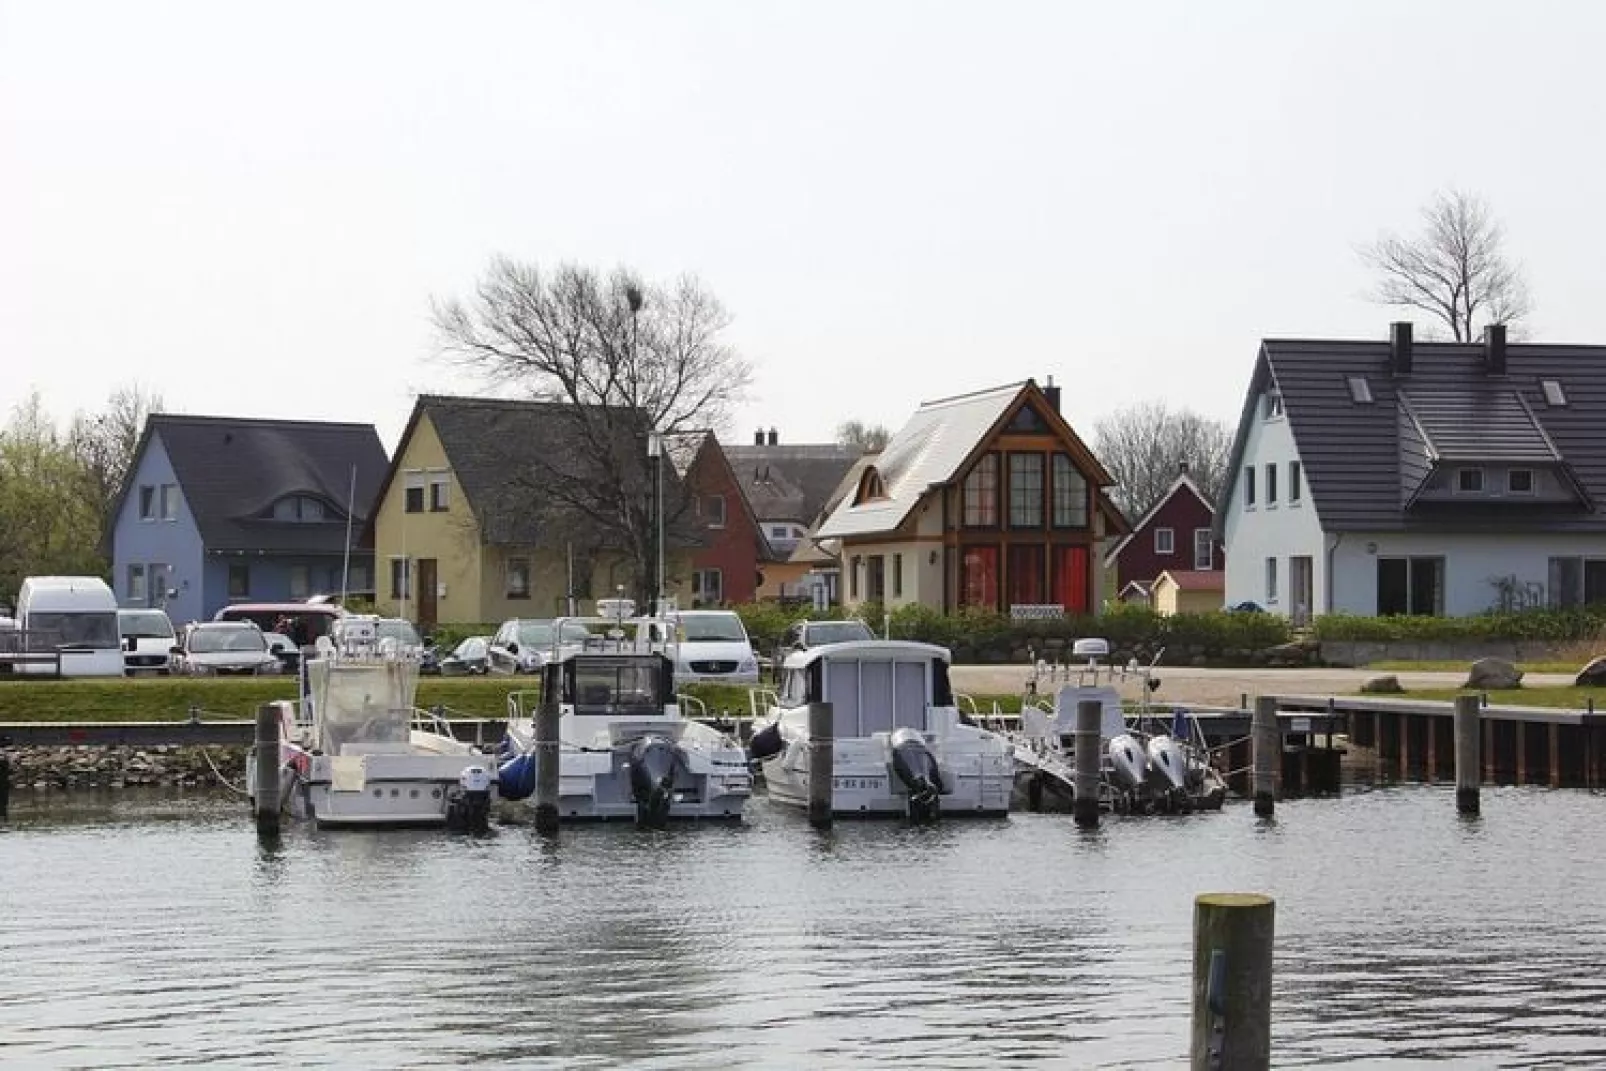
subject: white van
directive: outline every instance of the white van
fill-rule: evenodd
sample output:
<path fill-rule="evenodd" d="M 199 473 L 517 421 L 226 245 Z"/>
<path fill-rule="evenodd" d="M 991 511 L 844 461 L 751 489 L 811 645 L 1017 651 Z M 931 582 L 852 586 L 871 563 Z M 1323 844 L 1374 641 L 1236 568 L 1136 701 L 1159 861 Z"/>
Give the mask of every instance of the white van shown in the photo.
<path fill-rule="evenodd" d="M 98 577 L 28 577 L 22 583 L 17 601 L 16 622 L 25 635 L 28 649 L 36 651 L 60 650 L 60 675 L 75 677 L 120 677 L 125 674 L 124 654 L 119 632 L 116 599 L 106 582 Z M 27 663 L 16 666 L 18 674 L 49 675 L 55 672 L 54 664 Z"/>

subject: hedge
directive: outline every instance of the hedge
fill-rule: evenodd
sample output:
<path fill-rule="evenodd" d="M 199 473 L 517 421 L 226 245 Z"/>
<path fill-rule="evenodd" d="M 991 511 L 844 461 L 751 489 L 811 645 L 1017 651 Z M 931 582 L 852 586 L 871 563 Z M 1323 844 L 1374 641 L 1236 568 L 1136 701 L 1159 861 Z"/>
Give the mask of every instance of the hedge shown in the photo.
<path fill-rule="evenodd" d="M 1347 614 L 1324 615 L 1315 621 L 1315 636 L 1322 641 L 1397 642 L 1508 641 L 1566 642 L 1598 639 L 1606 630 L 1606 610 L 1592 609 L 1535 609 L 1512 612 L 1490 612 L 1462 617 L 1440 617 L 1397 615 L 1371 617 Z"/>

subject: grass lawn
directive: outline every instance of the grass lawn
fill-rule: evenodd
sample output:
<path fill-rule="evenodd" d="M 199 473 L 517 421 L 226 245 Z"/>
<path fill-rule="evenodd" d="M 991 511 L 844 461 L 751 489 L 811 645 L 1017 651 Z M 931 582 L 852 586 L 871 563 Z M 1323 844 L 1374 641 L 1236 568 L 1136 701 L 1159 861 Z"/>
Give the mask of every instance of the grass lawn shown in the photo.
<path fill-rule="evenodd" d="M 1583 688 L 1568 686 L 1534 687 L 1489 691 L 1488 696 L 1490 705 L 1550 707 L 1581 710 L 1586 709 L 1590 699 L 1594 700 L 1596 709 L 1606 713 L 1606 688 Z M 1456 696 L 1463 694 L 1477 694 L 1475 689 L 1412 689 L 1396 696 L 1382 695 L 1367 698 L 1453 701 Z"/>
<path fill-rule="evenodd" d="M 1452 661 L 1424 661 L 1392 660 L 1370 663 L 1363 668 L 1374 671 L 1393 672 L 1428 672 L 1432 671 L 1465 672 L 1472 663 L 1466 660 Z M 1582 662 L 1541 661 L 1537 662 L 1516 662 L 1516 667 L 1523 672 L 1576 674 L 1582 666 Z"/>
<path fill-rule="evenodd" d="M 250 719 L 259 703 L 296 698 L 296 678 L 288 676 L 218 678 L 152 677 L 86 680 L 0 680 L 0 722 L 184 721 L 191 706 L 199 707 L 203 720 Z M 449 716 L 465 718 L 498 718 L 506 716 L 509 691 L 535 688 L 536 680 L 526 677 L 423 677 L 415 700 L 420 707 L 444 706 Z M 747 687 L 719 685 L 691 685 L 682 690 L 702 700 L 709 712 L 746 715 L 750 707 Z M 990 712 L 996 699 L 1007 712 L 1019 711 L 1019 696 L 975 696 L 980 709 Z"/>

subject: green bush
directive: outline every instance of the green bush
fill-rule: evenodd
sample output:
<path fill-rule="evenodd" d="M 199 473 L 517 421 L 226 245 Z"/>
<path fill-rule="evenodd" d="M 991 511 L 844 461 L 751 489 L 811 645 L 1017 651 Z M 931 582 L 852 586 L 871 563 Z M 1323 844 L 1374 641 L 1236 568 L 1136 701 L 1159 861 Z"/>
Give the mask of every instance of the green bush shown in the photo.
<path fill-rule="evenodd" d="M 1606 628 L 1606 612 L 1596 609 L 1532 609 L 1515 612 L 1492 612 L 1462 617 L 1440 617 L 1397 615 L 1370 617 L 1347 614 L 1324 615 L 1315 621 L 1316 638 L 1325 641 L 1387 642 L 1516 641 L 1565 642 L 1597 638 Z"/>

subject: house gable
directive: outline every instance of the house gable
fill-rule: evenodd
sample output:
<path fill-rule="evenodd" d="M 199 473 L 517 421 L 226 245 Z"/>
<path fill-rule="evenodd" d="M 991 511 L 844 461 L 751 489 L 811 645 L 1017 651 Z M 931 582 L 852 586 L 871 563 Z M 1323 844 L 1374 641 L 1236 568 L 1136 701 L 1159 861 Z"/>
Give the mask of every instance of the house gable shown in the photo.
<path fill-rule="evenodd" d="M 1166 493 L 1132 528 L 1130 533 L 1114 546 L 1105 557 L 1105 567 L 1117 569 L 1117 586 L 1123 590 L 1133 582 L 1151 583 L 1163 570 L 1194 570 L 1199 564 L 1196 542 L 1207 538 L 1211 546 L 1208 569 L 1219 570 L 1225 566 L 1221 544 L 1215 533 L 1215 509 L 1187 474 L 1180 474 Z M 1170 531 L 1169 550 L 1165 550 L 1158 532 Z"/>
<path fill-rule="evenodd" d="M 770 556 L 768 543 L 726 452 L 713 434 L 708 432 L 703 438 L 685 476 L 686 487 L 696 500 L 696 509 L 706 527 L 704 545 L 692 553 L 692 564 L 697 573 L 694 595 L 701 598 L 710 585 L 709 570 L 718 571 L 717 588 L 719 601 L 745 603 L 754 601 L 760 563 Z M 709 524 L 711 511 L 703 505 L 713 495 L 723 500 L 721 523 L 716 527 Z"/>

